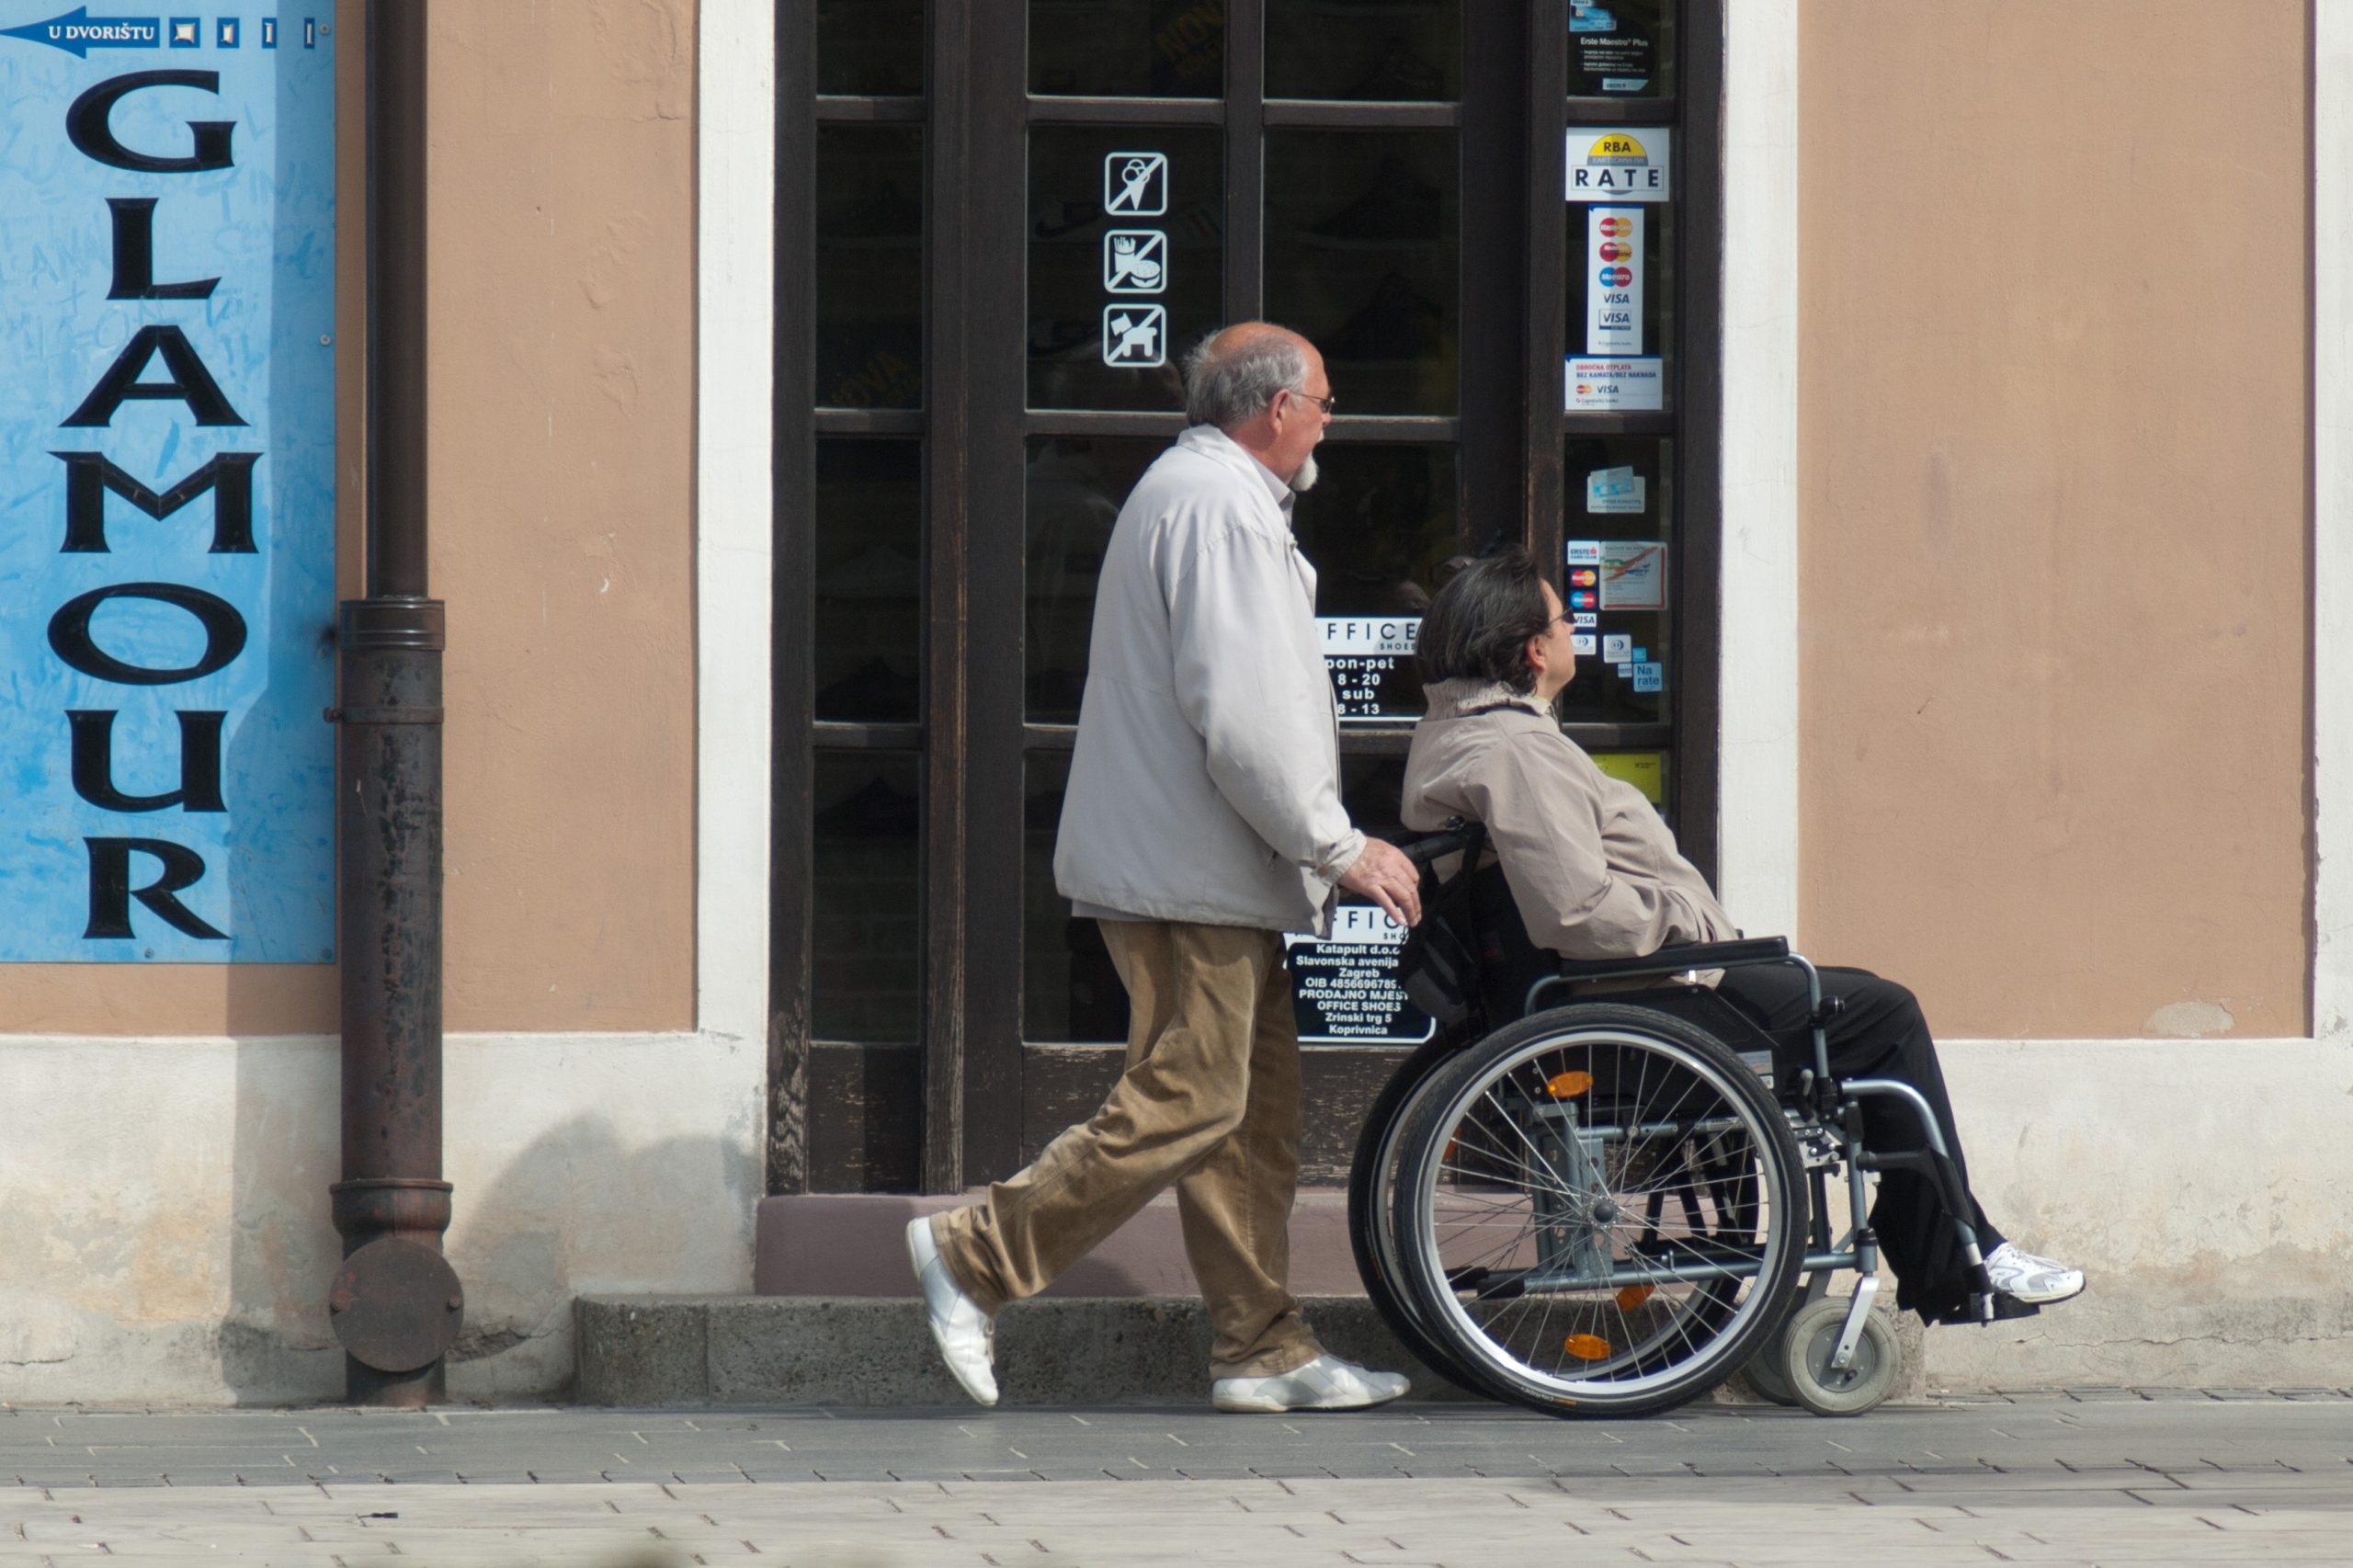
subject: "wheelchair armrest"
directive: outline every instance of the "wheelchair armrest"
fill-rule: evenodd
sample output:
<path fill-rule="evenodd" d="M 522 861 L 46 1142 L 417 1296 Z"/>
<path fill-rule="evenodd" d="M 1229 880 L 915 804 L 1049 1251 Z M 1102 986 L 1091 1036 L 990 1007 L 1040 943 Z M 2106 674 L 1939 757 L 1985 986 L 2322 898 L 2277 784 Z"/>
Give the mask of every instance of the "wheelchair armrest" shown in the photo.
<path fill-rule="evenodd" d="M 1458 818 L 1450 821 L 1445 828 L 1429 834 L 1391 841 L 1417 867 L 1426 868 L 1438 859 L 1471 847 L 1483 837 L 1483 828 L 1476 824 L 1467 824 Z"/>
<path fill-rule="evenodd" d="M 1561 960 L 1557 973 L 1559 980 L 1577 981 L 1675 973 L 1696 970 L 1723 969 L 1785 960 L 1790 956 L 1787 939 L 1778 937 L 1664 948 L 1643 958 L 1587 960 Z"/>

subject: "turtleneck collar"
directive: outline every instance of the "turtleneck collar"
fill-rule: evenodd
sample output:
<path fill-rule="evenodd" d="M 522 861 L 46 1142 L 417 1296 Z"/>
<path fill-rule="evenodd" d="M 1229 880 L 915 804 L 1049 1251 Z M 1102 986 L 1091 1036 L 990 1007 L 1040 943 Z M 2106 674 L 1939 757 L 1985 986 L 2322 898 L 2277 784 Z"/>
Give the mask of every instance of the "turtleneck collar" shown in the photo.
<path fill-rule="evenodd" d="M 1472 710 L 1506 705 L 1540 717 L 1552 718 L 1551 707 L 1531 692 L 1520 692 L 1503 683 L 1472 679 L 1459 679 L 1430 683 L 1424 690 L 1428 706 L 1426 717 L 1435 720 L 1457 717 Z"/>

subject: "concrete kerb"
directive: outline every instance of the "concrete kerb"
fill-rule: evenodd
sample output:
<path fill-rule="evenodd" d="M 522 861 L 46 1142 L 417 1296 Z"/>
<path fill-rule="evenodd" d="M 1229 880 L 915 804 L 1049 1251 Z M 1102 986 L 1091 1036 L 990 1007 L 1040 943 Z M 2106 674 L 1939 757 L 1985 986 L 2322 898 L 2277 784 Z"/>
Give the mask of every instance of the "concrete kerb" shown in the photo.
<path fill-rule="evenodd" d="M 580 1403 L 610 1406 L 801 1404 L 862 1408 L 959 1404 L 965 1401 L 931 1346 L 919 1302 L 910 1298 L 586 1295 L 576 1301 L 577 1374 L 573 1394 Z M 1211 1330 L 1199 1300 L 1188 1298 L 1077 1299 L 1044 1297 L 1010 1305 L 997 1319 L 997 1366 L 1005 1404 L 1023 1407 L 1205 1400 Z M 1415 1398 L 1461 1402 L 1471 1398 L 1405 1351 L 1368 1299 L 1358 1295 L 1305 1298 L 1307 1317 L 1327 1349 L 1361 1364 L 1404 1370 L 1412 1378 Z M 1915 1400 L 1927 1390 L 1917 1321 L 1904 1313 L 1897 1319 L 1906 1368 L 1893 1398 Z M 1731 1403 L 1754 1402 L 1744 1380 L 1733 1379 L 1718 1395 Z"/>
<path fill-rule="evenodd" d="M 955 1404 L 965 1399 L 934 1353 L 917 1301 L 904 1299 L 727 1296 L 590 1295 L 576 1301 L 578 1363 L 574 1396 L 581 1403 L 620 1406 L 703 1404 L 814 1404 L 856 1408 Z M 1205 1400 L 1211 1331 L 1198 1299 L 1040 1299 L 1009 1306 L 997 1319 L 997 1363 L 1005 1403 L 1017 1406 Z M 1309 1320 L 1328 1349 L 1360 1363 L 1406 1370 L 1419 1398 L 1467 1399 L 1403 1349 L 1365 1297 L 1327 1297 L 1305 1301 Z"/>

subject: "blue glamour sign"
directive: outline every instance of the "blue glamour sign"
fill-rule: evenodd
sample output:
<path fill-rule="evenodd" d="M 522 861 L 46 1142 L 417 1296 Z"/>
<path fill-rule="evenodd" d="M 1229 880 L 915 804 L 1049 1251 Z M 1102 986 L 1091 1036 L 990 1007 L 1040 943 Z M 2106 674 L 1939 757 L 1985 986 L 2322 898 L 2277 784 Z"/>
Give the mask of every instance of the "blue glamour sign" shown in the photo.
<path fill-rule="evenodd" d="M 334 957 L 333 745 L 334 503 L 334 72 L 327 5 L 308 15 L 135 15 L 0 0 L 0 961 L 319 962 Z"/>

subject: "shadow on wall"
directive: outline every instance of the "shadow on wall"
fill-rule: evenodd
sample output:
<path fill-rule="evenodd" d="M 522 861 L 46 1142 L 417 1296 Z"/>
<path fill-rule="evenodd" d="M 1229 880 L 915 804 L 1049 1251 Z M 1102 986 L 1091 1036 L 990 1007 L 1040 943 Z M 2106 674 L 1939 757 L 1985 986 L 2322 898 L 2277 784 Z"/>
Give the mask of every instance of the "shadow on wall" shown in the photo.
<path fill-rule="evenodd" d="M 466 1288 L 466 1324 L 449 1359 L 453 1399 L 560 1397 L 573 1376 L 572 1300 L 583 1291 L 748 1289 L 729 1281 L 747 1269 L 757 1166 L 738 1128 L 633 1142 L 606 1116 L 566 1115 L 509 1152 L 501 1135 L 524 1136 L 535 1108 L 560 1116 L 584 1086 L 564 1070 L 573 1052 L 525 1042 L 451 1045 L 453 1068 L 445 1106 L 445 1173 L 457 1187 L 447 1250 Z M 324 1301 L 342 1251 L 330 1217 L 328 1188 L 341 1169 L 337 1046 L 333 1038 L 278 1038 L 236 1042 L 227 1312 L 217 1325 L 218 1378 L 232 1403 L 266 1405 L 342 1399 L 346 1358 L 330 1327 Z M 456 1100 L 462 1083 L 474 1102 Z"/>

